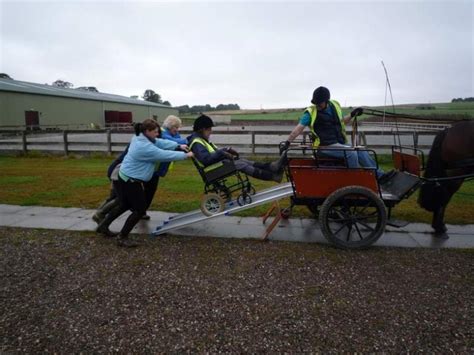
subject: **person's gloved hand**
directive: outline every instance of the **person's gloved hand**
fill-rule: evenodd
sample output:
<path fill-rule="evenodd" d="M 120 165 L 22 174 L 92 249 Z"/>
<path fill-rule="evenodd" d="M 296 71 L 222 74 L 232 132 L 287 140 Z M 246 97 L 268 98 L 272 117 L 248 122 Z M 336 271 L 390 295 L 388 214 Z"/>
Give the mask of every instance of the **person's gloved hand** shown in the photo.
<path fill-rule="evenodd" d="M 291 141 L 285 141 L 285 142 L 280 144 L 280 153 L 283 152 L 289 148 L 291 143 L 289 142 Z"/>
<path fill-rule="evenodd" d="M 223 153 L 226 159 L 234 160 L 234 155 L 233 155 L 226 150 L 224 150 Z"/>
<path fill-rule="evenodd" d="M 230 146 L 227 150 L 228 153 L 232 154 L 235 158 L 235 159 L 239 159 L 239 153 L 232 148 Z"/>
<path fill-rule="evenodd" d="M 363 109 L 362 107 L 358 107 L 356 108 L 352 111 L 350 115 L 352 119 L 353 118 L 357 116 L 359 116 L 363 114 Z"/>

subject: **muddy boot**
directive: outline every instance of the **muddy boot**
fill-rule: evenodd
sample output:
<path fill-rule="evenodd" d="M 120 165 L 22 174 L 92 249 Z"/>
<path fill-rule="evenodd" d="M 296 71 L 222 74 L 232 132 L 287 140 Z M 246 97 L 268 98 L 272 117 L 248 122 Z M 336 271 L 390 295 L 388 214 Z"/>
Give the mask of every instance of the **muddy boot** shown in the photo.
<path fill-rule="evenodd" d="M 117 198 L 107 201 L 107 200 L 102 203 L 99 207 L 95 214 L 91 217 L 97 224 L 101 224 L 101 223 L 105 218 L 108 213 L 117 206 L 119 205 L 119 201 L 118 198 Z"/>
<path fill-rule="evenodd" d="M 286 157 L 285 155 L 281 155 L 279 159 L 276 161 L 269 164 L 270 166 L 270 171 L 277 173 L 283 170 L 284 167 L 286 162 Z M 280 180 L 281 182 L 281 179 Z"/>
<path fill-rule="evenodd" d="M 115 219 L 117 219 L 124 211 L 121 207 L 120 205 L 116 205 L 106 216 L 97 227 L 96 232 L 104 236 L 105 237 L 114 237 L 118 234 L 115 234 L 109 230 L 109 227 Z"/>
<path fill-rule="evenodd" d="M 255 168 L 253 173 L 251 176 L 258 179 L 268 181 L 272 181 L 281 182 L 282 178 L 283 172 L 277 173 L 273 173 L 267 170 L 263 170 L 258 168 Z"/>
<path fill-rule="evenodd" d="M 103 219 L 105 218 L 106 213 L 103 212 L 103 208 L 106 206 L 109 201 L 107 200 L 105 200 L 98 208 L 96 212 L 92 217 L 93 221 L 97 223 L 98 224 L 100 224 Z"/>
<path fill-rule="evenodd" d="M 120 234 L 119 234 L 117 238 L 117 246 L 121 247 L 130 248 L 137 247 L 139 244 L 136 242 L 128 238 L 128 236 L 124 236 Z"/>

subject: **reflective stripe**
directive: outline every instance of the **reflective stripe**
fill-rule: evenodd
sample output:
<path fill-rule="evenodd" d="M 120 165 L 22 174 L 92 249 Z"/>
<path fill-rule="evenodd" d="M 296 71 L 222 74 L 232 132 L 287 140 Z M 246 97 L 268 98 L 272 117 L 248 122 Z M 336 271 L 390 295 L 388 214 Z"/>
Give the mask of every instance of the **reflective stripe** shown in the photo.
<path fill-rule="evenodd" d="M 208 151 L 210 153 L 214 153 L 217 149 L 217 147 L 213 144 L 201 138 L 194 138 L 189 147 L 190 151 L 191 150 L 193 145 L 196 143 L 203 145 Z M 208 172 L 223 166 L 223 162 L 220 162 L 210 165 L 206 167 L 197 159 L 194 156 L 193 158 L 197 163 L 204 171 L 204 172 Z"/>
<path fill-rule="evenodd" d="M 320 139 L 314 130 L 314 125 L 316 121 L 317 117 L 317 110 L 315 105 L 312 105 L 304 111 L 309 113 L 311 118 L 310 125 L 309 127 L 312 134 L 313 140 L 313 147 L 315 148 L 320 145 Z M 341 127 L 341 132 L 344 138 L 345 143 L 347 143 L 346 129 L 342 114 L 342 110 L 339 103 L 335 100 L 330 100 L 330 102 L 336 110 L 336 114 L 339 120 Z"/>

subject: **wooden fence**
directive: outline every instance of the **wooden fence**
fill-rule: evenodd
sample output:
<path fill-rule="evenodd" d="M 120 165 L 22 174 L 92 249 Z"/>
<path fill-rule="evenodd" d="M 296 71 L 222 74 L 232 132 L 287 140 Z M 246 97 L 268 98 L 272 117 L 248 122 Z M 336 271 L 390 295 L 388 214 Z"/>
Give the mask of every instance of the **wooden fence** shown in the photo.
<path fill-rule="evenodd" d="M 19 152 L 26 153 L 31 150 L 38 151 L 61 152 L 65 155 L 75 152 L 103 152 L 110 155 L 114 152 L 124 150 L 133 132 L 128 132 L 108 130 L 92 130 L 66 130 L 56 133 L 46 132 L 42 133 L 27 131 L 0 131 L 0 152 Z M 230 144 L 238 150 L 245 154 L 258 155 L 273 155 L 278 153 L 277 145 L 280 141 L 284 141 L 291 130 L 256 130 L 248 129 L 244 130 L 234 127 L 223 129 L 216 129 L 213 134 L 213 139 L 218 145 L 225 146 L 229 136 L 242 136 L 239 142 Z M 382 152 L 390 151 L 392 144 L 397 142 L 395 132 L 370 131 L 360 131 L 357 138 L 358 144 Z M 435 132 L 427 132 L 405 131 L 398 133 L 403 139 L 402 145 L 411 145 L 421 150 L 428 151 L 432 140 L 427 144 L 419 144 L 420 137 L 427 136 L 434 137 Z M 369 137 L 378 137 L 381 141 L 382 135 L 385 142 L 381 144 L 371 144 Z M 85 137 L 92 134 L 96 135 L 93 140 L 85 141 L 77 138 L 81 136 Z M 302 139 L 309 142 L 309 132 L 304 132 Z M 113 141 L 113 138 L 126 135 L 124 141 Z M 187 129 L 180 132 L 184 137 L 191 132 Z"/>

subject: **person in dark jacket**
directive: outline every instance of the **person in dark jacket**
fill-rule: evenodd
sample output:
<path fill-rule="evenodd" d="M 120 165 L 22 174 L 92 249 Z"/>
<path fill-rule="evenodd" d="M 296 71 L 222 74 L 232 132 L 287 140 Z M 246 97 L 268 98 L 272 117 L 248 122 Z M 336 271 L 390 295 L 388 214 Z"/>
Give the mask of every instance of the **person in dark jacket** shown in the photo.
<path fill-rule="evenodd" d="M 195 121 L 193 127 L 194 133 L 188 137 L 188 144 L 191 150 L 194 154 L 194 158 L 200 166 L 208 171 L 221 166 L 223 161 L 230 160 L 234 160 L 235 168 L 252 177 L 263 180 L 281 182 L 283 174 L 284 155 L 277 161 L 270 163 L 266 163 L 256 162 L 240 158 L 238 153 L 230 147 L 223 148 L 219 148 L 210 142 L 210 138 L 214 124 L 211 118 L 205 115 L 201 115 Z"/>

